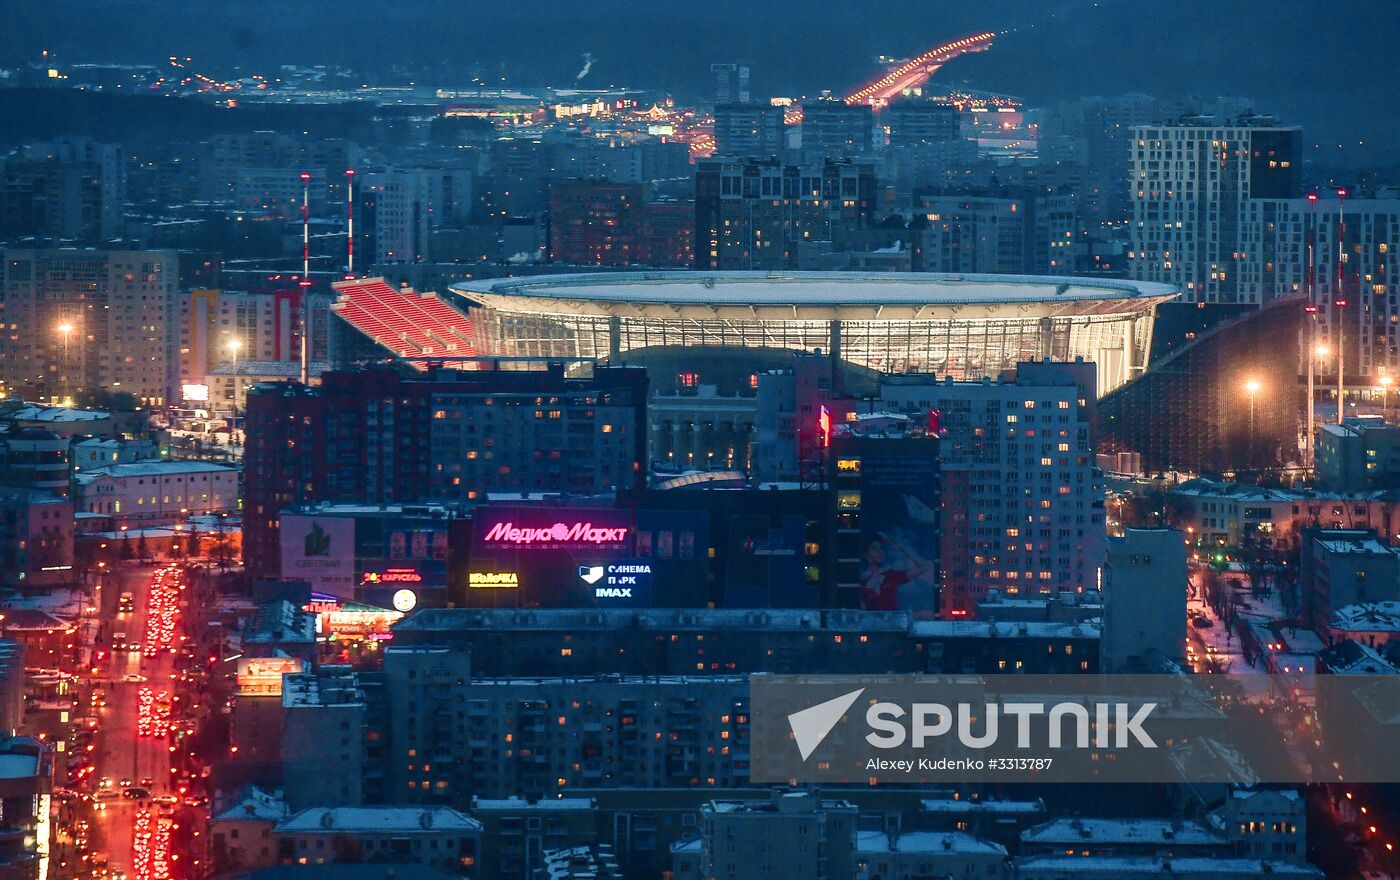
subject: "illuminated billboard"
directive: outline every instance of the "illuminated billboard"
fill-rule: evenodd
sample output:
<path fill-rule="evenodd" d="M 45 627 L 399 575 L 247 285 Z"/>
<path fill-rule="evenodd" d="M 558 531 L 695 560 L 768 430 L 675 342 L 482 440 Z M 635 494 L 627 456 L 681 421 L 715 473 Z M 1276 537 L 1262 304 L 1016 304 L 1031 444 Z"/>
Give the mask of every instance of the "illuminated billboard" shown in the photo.
<path fill-rule="evenodd" d="M 480 508 L 474 513 L 472 551 L 466 579 L 466 603 L 473 607 L 584 607 L 650 603 L 651 563 L 635 560 L 635 526 L 630 512 L 603 508 L 536 507 L 491 505 Z"/>
<path fill-rule="evenodd" d="M 630 521 L 620 511 L 605 509 L 490 507 L 478 511 L 474 518 L 474 530 L 478 546 L 485 552 L 498 552 L 505 549 L 526 550 L 571 550 L 576 551 L 621 550 L 626 548 L 632 530 Z"/>
<path fill-rule="evenodd" d="M 355 567 L 355 520 L 348 517 L 290 513 L 281 515 L 281 575 L 284 580 L 303 580 L 309 582 L 313 591 L 353 600 L 358 582 Z"/>
<path fill-rule="evenodd" d="M 304 610 L 317 615 L 316 630 L 319 637 L 342 639 L 353 638 L 386 639 L 390 637 L 392 625 L 403 618 L 404 611 L 386 609 L 360 603 L 343 601 L 335 597 L 317 594 L 304 606 Z"/>
<path fill-rule="evenodd" d="M 404 589 L 410 590 L 419 602 L 435 606 L 445 604 L 447 593 L 451 520 L 392 515 L 360 517 L 356 533 L 358 600 L 375 606 L 392 608 L 394 596 Z"/>
<path fill-rule="evenodd" d="M 860 545 L 858 549 L 861 607 L 869 610 L 910 612 L 919 617 L 931 616 L 936 612 L 938 599 L 937 568 L 939 538 L 940 472 L 936 440 L 921 438 L 858 439 L 853 450 L 859 471 L 856 501 L 859 518 Z"/>
<path fill-rule="evenodd" d="M 303 660 L 286 657 L 266 657 L 246 658 L 238 660 L 236 678 L 239 696 L 261 696 L 280 697 L 282 693 L 282 676 L 288 674 L 299 674 L 305 671 Z"/>
<path fill-rule="evenodd" d="M 651 591 L 653 572 L 653 564 L 646 560 L 625 560 L 620 562 L 579 566 L 577 574 L 585 586 L 585 597 L 590 592 L 595 605 L 600 606 L 649 607 L 651 603 Z"/>

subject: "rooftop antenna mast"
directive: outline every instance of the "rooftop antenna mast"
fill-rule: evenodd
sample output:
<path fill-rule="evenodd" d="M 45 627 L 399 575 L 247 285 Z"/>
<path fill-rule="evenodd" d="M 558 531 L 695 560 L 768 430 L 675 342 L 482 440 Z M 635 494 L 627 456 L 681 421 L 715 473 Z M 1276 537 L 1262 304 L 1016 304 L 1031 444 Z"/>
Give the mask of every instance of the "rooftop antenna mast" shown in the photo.
<path fill-rule="evenodd" d="M 347 169 L 345 173 L 347 182 L 347 264 L 346 272 L 347 276 L 353 277 L 354 269 L 354 213 L 353 209 L 355 169 Z"/>
<path fill-rule="evenodd" d="M 300 321 L 300 380 L 303 385 L 309 384 L 310 362 L 310 335 L 311 329 L 309 297 L 311 284 L 309 273 L 309 185 L 311 177 L 309 172 L 304 171 L 299 175 L 303 186 L 302 213 L 303 239 L 303 269 L 301 282 Z"/>

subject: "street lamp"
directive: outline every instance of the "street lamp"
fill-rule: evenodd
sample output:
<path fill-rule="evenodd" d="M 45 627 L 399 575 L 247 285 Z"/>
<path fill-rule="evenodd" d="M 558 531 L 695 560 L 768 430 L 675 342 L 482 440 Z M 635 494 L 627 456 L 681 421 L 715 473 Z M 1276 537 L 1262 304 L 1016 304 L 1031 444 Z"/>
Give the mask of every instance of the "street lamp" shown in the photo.
<path fill-rule="evenodd" d="M 1337 368 L 1338 379 L 1337 388 L 1338 417 L 1337 424 L 1342 425 L 1345 421 L 1345 367 L 1344 354 L 1345 332 L 1344 309 L 1348 303 L 1345 294 L 1345 239 L 1346 235 L 1345 208 L 1345 201 L 1348 194 L 1346 188 L 1337 189 L 1339 200 L 1339 208 L 1337 218 L 1337 258 L 1334 303 L 1336 308 L 1338 353 Z"/>
<path fill-rule="evenodd" d="M 1250 406 L 1250 417 L 1249 421 L 1251 437 L 1253 436 L 1255 425 L 1255 403 L 1257 394 L 1262 388 L 1261 383 L 1255 379 L 1250 379 L 1245 384 L 1245 389 L 1249 396 Z"/>
<path fill-rule="evenodd" d="M 234 409 L 236 410 L 238 387 L 238 355 L 243 344 L 240 339 L 235 338 L 228 341 L 226 346 L 232 358 L 232 397 Z"/>
<path fill-rule="evenodd" d="M 1315 420 L 1315 404 L 1316 400 L 1315 385 L 1315 364 L 1317 360 L 1325 359 L 1331 352 L 1326 344 L 1317 344 L 1307 358 L 1307 377 L 1308 381 L 1307 408 L 1306 464 L 1310 470 L 1314 465 L 1316 435 Z M 1311 306 L 1310 336 L 1315 332 L 1316 320 L 1316 306 Z"/>
<path fill-rule="evenodd" d="M 63 338 L 63 359 L 64 361 L 63 372 L 66 379 L 69 369 L 69 343 L 71 334 L 75 328 L 71 322 L 67 321 L 63 321 L 56 328 Z"/>

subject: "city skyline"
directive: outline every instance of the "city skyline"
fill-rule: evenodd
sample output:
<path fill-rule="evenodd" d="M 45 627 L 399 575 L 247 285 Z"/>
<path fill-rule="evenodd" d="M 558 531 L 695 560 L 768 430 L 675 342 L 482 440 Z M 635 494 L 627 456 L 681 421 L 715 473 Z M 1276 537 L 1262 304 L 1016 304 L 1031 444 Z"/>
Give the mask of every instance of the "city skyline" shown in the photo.
<path fill-rule="evenodd" d="M 1400 875 L 1400 412 L 1400 167 L 1392 156 L 1395 21 L 1355 4 L 994 0 L 897 9 L 855 4 L 490 4 L 449 0 L 203 6 L 148 0 L 99 5 L 62 0 L 0 31 L 0 875 L 28 880 L 679 880 L 1087 880 L 1369 880 Z"/>

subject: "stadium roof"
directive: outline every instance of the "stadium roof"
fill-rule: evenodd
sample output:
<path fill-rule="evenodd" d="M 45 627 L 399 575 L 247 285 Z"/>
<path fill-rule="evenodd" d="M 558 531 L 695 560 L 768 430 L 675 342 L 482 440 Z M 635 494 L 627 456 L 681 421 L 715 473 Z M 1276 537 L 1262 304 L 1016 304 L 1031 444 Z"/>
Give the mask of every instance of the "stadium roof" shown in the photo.
<path fill-rule="evenodd" d="M 465 281 L 451 285 L 452 291 L 481 305 L 505 311 L 546 313 L 557 312 L 643 317 L 656 305 L 675 315 L 695 306 L 714 316 L 731 310 L 772 319 L 910 320 L 1041 315 L 1109 315 L 1136 312 L 1176 297 L 1177 291 L 1169 285 L 1133 281 L 1042 276 L 847 272 L 732 272 L 672 271 L 651 273 L 599 273 Z"/>

